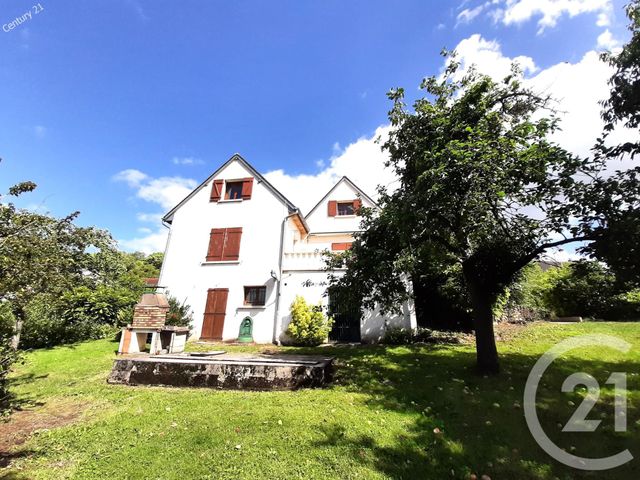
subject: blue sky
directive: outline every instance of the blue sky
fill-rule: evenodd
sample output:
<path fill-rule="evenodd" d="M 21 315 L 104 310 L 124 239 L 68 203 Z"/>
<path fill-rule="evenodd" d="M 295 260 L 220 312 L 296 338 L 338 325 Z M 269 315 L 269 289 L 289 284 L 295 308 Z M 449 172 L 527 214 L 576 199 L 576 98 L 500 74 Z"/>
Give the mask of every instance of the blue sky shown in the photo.
<path fill-rule="evenodd" d="M 586 53 L 614 47 L 627 38 L 621 0 L 566 0 L 560 4 L 551 0 L 427 1 L 187 1 L 98 0 L 82 2 L 42 0 L 36 15 L 33 1 L 3 0 L 0 10 L 0 158 L 0 192 L 16 181 L 31 179 L 39 189 L 21 199 L 22 205 L 61 215 L 80 209 L 80 224 L 106 227 L 129 249 L 155 250 L 161 247 L 164 233 L 157 216 L 237 151 L 297 202 L 307 206 L 339 175 L 348 174 L 370 192 L 381 179 L 372 163 L 382 161 L 371 138 L 384 131 L 389 104 L 384 93 L 392 87 L 403 85 L 414 98 L 421 78 L 441 70 L 440 48 L 461 46 L 464 61 L 483 63 L 490 73 L 500 73 L 503 63 L 520 56 L 534 84 L 551 89 L 597 79 L 602 84 L 607 72 Z M 565 139 L 570 146 L 584 140 L 576 136 Z M 598 89 L 587 83 L 583 98 Z M 598 69 L 599 75 L 590 75 L 590 69 Z M 10 22 L 22 17 L 22 24 Z"/>

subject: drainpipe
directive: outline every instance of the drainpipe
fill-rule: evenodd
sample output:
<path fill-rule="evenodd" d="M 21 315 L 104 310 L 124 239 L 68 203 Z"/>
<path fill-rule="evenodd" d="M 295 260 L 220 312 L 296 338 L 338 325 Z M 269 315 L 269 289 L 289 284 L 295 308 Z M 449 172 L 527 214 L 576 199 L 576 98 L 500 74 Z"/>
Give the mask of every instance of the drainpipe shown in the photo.
<path fill-rule="evenodd" d="M 288 216 L 283 219 L 281 229 L 280 247 L 279 258 L 278 273 L 276 281 L 275 315 L 273 339 L 273 343 L 279 346 L 281 345 L 280 334 L 281 325 L 280 312 L 280 295 L 282 276 L 282 270 L 284 250 L 284 237 L 285 227 Z"/>
<path fill-rule="evenodd" d="M 166 263 L 167 255 L 169 247 L 169 242 L 170 244 L 172 230 L 170 225 L 166 223 L 164 219 L 162 221 L 162 225 L 167 228 L 169 229 L 168 235 L 167 238 L 163 255 L 163 261 L 161 265 L 159 276 L 158 286 L 163 286 L 161 285 L 160 284 L 160 279 L 162 279 L 162 275 L 164 270 L 164 267 Z"/>

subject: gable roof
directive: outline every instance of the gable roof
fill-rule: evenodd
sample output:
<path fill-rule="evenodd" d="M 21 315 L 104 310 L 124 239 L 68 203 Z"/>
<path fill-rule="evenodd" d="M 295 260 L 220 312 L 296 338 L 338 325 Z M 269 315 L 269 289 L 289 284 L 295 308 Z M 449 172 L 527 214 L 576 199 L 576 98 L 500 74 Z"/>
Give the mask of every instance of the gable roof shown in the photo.
<path fill-rule="evenodd" d="M 368 201 L 376 207 L 379 207 L 377 203 L 347 177 L 343 176 L 322 198 L 305 216 L 305 218 L 311 215 L 325 200 L 341 183 L 345 182 L 360 195 L 360 196 Z"/>
<path fill-rule="evenodd" d="M 232 157 L 216 170 L 205 180 L 172 209 L 162 217 L 162 221 L 171 224 L 175 213 L 178 209 L 203 188 L 230 164 L 236 161 L 246 168 L 253 176 L 258 183 L 263 183 L 265 187 L 273 193 L 288 209 L 290 213 L 300 212 L 300 210 L 270 183 L 250 164 L 239 154 L 235 153 Z"/>

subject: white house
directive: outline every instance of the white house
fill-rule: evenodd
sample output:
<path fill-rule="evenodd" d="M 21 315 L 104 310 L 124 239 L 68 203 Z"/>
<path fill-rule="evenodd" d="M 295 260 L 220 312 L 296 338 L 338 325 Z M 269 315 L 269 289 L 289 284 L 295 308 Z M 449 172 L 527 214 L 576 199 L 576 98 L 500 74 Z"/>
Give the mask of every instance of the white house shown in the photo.
<path fill-rule="evenodd" d="M 193 335 L 203 340 L 232 341 L 238 337 L 241 322 L 247 316 L 253 319 L 253 338 L 258 343 L 287 342 L 286 330 L 290 319 L 290 306 L 297 294 L 312 303 L 322 302 L 336 318 L 329 340 L 374 342 L 379 340 L 388 326 L 415 327 L 416 322 L 412 304 L 403 305 L 403 315 L 385 317 L 372 310 L 363 315 L 341 310 L 327 293 L 328 275 L 323 269 L 322 252 L 326 250 L 343 250 L 349 248 L 360 221 L 358 214 L 360 206 L 376 208 L 376 203 L 345 176 L 305 215 L 237 153 L 163 217 L 163 223 L 170 228 L 159 283 L 178 299 L 191 305 L 194 321 Z"/>

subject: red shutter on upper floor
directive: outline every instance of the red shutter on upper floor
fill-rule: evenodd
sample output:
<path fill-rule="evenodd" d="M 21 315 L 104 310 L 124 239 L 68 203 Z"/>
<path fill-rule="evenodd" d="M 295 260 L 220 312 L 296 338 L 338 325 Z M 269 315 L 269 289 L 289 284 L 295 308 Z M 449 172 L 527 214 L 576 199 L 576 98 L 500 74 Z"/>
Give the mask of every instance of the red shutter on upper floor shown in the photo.
<path fill-rule="evenodd" d="M 355 199 L 353 202 L 353 204 L 354 214 L 359 215 L 359 211 L 362 206 L 362 201 L 359 199 Z"/>
<path fill-rule="evenodd" d="M 211 202 L 217 202 L 221 199 L 224 180 L 214 180 L 212 187 L 210 199 Z"/>
<path fill-rule="evenodd" d="M 328 204 L 328 216 L 333 217 L 335 217 L 337 214 L 337 201 L 329 201 Z"/>
<path fill-rule="evenodd" d="M 206 259 L 208 261 L 221 261 L 223 257 L 223 252 L 225 241 L 226 229 L 212 229 L 210 234 L 210 238 L 208 251 Z"/>
<path fill-rule="evenodd" d="M 226 229 L 226 236 L 223 254 L 222 259 L 226 261 L 233 261 L 239 259 L 240 243 L 241 245 L 242 227 L 236 228 L 230 228 Z"/>
<path fill-rule="evenodd" d="M 242 198 L 243 200 L 247 200 L 251 199 L 253 183 L 254 178 L 245 178 L 244 180 L 243 178 L 242 194 Z"/>
<path fill-rule="evenodd" d="M 348 242 L 344 243 L 332 243 L 331 246 L 332 251 L 342 251 L 350 249 L 352 245 L 352 242 Z"/>

